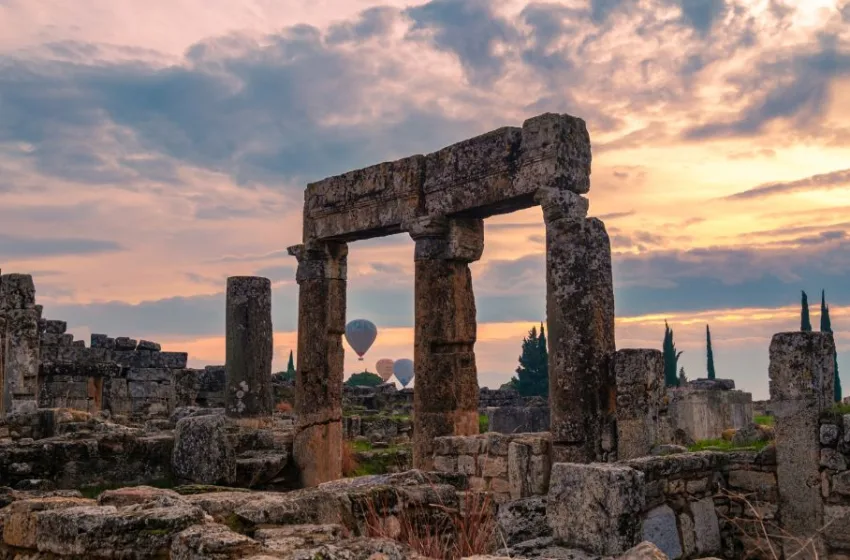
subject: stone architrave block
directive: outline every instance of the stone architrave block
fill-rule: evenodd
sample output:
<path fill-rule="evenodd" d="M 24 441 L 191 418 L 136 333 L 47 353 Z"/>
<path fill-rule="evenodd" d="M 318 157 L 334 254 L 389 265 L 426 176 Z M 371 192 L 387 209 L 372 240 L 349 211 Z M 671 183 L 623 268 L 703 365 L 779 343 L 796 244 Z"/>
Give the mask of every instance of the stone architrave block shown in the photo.
<path fill-rule="evenodd" d="M 556 463 L 551 470 L 547 517 L 556 539 L 566 548 L 579 548 L 596 554 L 607 555 L 621 554 L 641 541 L 641 513 L 645 505 L 645 481 L 643 472 L 624 466 L 596 463 L 590 464 Z"/>

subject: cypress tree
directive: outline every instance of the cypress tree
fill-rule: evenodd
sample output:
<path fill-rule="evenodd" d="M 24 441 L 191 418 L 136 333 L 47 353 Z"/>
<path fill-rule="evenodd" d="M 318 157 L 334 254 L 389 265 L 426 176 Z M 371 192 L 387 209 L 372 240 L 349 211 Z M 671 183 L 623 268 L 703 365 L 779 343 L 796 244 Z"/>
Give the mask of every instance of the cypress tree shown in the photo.
<path fill-rule="evenodd" d="M 545 347 L 545 335 L 538 333 L 536 327 L 532 327 L 522 344 L 522 353 L 519 359 L 519 365 L 516 370 L 517 376 L 516 388 L 521 396 L 548 396 L 548 354 L 541 350 L 541 339 Z"/>
<path fill-rule="evenodd" d="M 677 366 L 678 360 L 682 352 L 677 353 L 673 339 L 673 332 L 665 319 L 665 332 L 662 351 L 663 351 L 664 371 L 665 384 L 669 387 L 674 387 L 679 385 L 677 370 Z"/>
<path fill-rule="evenodd" d="M 801 331 L 806 332 L 812 332 L 812 326 L 810 321 L 808 301 L 806 292 L 802 290 L 801 309 Z"/>
<path fill-rule="evenodd" d="M 287 369 L 287 373 L 290 373 L 294 375 L 296 370 L 295 370 L 293 353 L 292 349 L 290 352 L 288 364 Z"/>
<path fill-rule="evenodd" d="M 829 313 L 829 309 L 825 302 L 825 291 L 822 291 L 821 311 L 820 320 L 820 331 L 823 332 L 833 333 L 831 326 L 831 321 Z M 840 402 L 842 398 L 842 390 L 837 359 L 837 349 L 834 355 L 834 398 L 835 402 Z"/>
<path fill-rule="evenodd" d="M 716 378 L 712 347 L 709 327 L 710 326 L 706 325 L 706 334 L 707 356 L 707 377 L 712 380 Z"/>
<path fill-rule="evenodd" d="M 541 321 L 540 328 L 540 333 L 538 339 L 538 350 L 540 357 L 540 368 L 541 374 L 538 378 L 537 386 L 538 390 L 537 395 L 548 398 L 549 392 L 548 359 L 548 353 L 547 340 L 545 334 L 545 329 L 543 324 Z"/>

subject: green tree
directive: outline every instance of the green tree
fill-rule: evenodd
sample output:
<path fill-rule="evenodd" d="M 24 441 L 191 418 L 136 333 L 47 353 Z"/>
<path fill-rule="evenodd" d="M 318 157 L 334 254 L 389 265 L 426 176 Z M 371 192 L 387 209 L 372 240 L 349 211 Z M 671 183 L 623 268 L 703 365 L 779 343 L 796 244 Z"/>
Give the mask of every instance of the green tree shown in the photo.
<path fill-rule="evenodd" d="M 707 375 L 708 379 L 715 379 L 716 377 L 713 354 L 710 331 L 708 325 L 706 325 L 706 334 L 707 356 Z"/>
<path fill-rule="evenodd" d="M 351 386 L 361 386 L 374 387 L 383 383 L 381 377 L 373 373 L 366 371 L 351 375 L 345 382 L 346 385 Z"/>
<path fill-rule="evenodd" d="M 548 353 L 544 327 L 541 322 L 540 332 L 534 327 L 529 331 L 528 336 L 524 338 L 522 345 L 522 353 L 519 359 L 519 365 L 516 370 L 517 376 L 513 377 L 509 383 L 523 396 L 539 396 L 548 397 Z"/>
<path fill-rule="evenodd" d="M 825 301 L 825 291 L 822 291 L 821 311 L 820 320 L 820 332 L 834 333 L 831 327 L 831 321 L 829 313 L 829 309 Z M 834 355 L 834 398 L 835 402 L 840 402 L 842 398 L 842 390 L 837 359 L 837 349 Z"/>
<path fill-rule="evenodd" d="M 678 383 L 680 387 L 686 385 L 688 381 L 688 380 L 684 367 L 682 366 L 679 370 Z"/>
<path fill-rule="evenodd" d="M 663 353 L 665 384 L 669 387 L 673 387 L 678 386 L 677 366 L 678 360 L 682 353 L 681 350 L 677 353 L 673 339 L 673 332 L 665 319 L 665 332 L 662 349 Z"/>
<path fill-rule="evenodd" d="M 808 332 L 812 332 L 812 326 L 810 320 L 808 301 L 806 292 L 802 290 L 801 309 L 801 331 Z"/>
<path fill-rule="evenodd" d="M 283 381 L 294 381 L 296 376 L 296 372 L 294 364 L 293 353 L 294 352 L 290 351 L 289 359 L 288 363 L 287 370 L 278 374 Z"/>

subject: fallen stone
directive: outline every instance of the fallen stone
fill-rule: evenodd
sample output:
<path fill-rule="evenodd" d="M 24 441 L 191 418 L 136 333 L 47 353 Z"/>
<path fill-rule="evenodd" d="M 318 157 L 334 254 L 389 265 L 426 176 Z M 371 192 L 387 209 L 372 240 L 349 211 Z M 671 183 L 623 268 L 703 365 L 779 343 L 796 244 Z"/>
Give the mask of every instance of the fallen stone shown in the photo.
<path fill-rule="evenodd" d="M 423 558 L 407 547 L 395 541 L 384 539 L 374 539 L 360 538 L 341 541 L 334 544 L 327 544 L 312 548 L 297 551 L 286 557 L 292 560 L 410 560 Z"/>
<path fill-rule="evenodd" d="M 227 433 L 229 424 L 223 415 L 209 415 L 184 418 L 178 421 L 176 426 L 172 465 L 176 477 L 203 484 L 230 484 L 235 479 L 237 466 L 235 450 Z"/>
<path fill-rule="evenodd" d="M 340 539 L 347 535 L 347 530 L 340 525 L 293 525 L 289 526 L 261 529 L 257 530 L 254 535 L 255 539 L 263 544 L 268 549 L 277 553 L 289 554 L 300 549 L 318 546 L 331 543 Z"/>
<path fill-rule="evenodd" d="M 170 560 L 226 560 L 237 559 L 264 552 L 264 547 L 257 541 L 234 531 L 223 525 L 212 523 L 192 526 L 177 534 L 172 543 L 170 550 Z"/>
<path fill-rule="evenodd" d="M 619 560 L 668 560 L 669 558 L 664 552 L 651 542 L 643 541 L 616 559 Z"/>
<path fill-rule="evenodd" d="M 182 501 L 182 497 L 177 492 L 167 489 L 156 488 L 148 486 L 136 486 L 104 491 L 100 495 L 97 500 L 98 505 L 105 506 L 114 506 L 120 508 L 133 505 L 149 503 L 153 502 L 164 497 L 170 499 L 176 503 Z"/>
<path fill-rule="evenodd" d="M 509 502 L 500 506 L 497 515 L 497 520 L 506 542 L 509 545 L 542 537 L 548 537 L 552 535 L 552 530 L 547 521 L 546 514 L 546 501 L 544 497 L 538 496 Z"/>
<path fill-rule="evenodd" d="M 556 463 L 552 469 L 548 498 L 547 517 L 556 539 L 565 546 L 579 548 L 598 554 L 621 554 L 639 542 L 641 530 L 640 514 L 645 505 L 645 486 L 643 473 L 629 467 L 606 464 L 586 464 Z"/>
<path fill-rule="evenodd" d="M 77 555 L 89 558 L 153 558 L 166 556 L 174 536 L 181 531 L 204 520 L 204 512 L 199 508 L 186 504 L 178 506 L 147 508 L 144 503 L 119 510 L 113 506 L 72 507 L 67 509 L 47 511 L 38 515 L 36 523 L 38 536 L 37 546 L 39 551 L 68 556 Z"/>
<path fill-rule="evenodd" d="M 95 505 L 95 500 L 80 498 L 51 497 L 47 498 L 40 498 L 26 499 L 13 502 L 2 511 L 3 523 L 3 542 L 10 546 L 25 548 L 36 548 L 37 543 L 41 541 L 44 535 L 40 534 L 37 522 L 37 514 L 49 511 Z"/>

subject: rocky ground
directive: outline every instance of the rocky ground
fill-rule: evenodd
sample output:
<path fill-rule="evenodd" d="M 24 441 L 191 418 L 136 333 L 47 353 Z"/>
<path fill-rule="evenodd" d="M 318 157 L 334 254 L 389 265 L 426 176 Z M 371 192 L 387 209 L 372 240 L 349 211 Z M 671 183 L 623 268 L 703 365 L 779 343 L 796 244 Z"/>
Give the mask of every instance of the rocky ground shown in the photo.
<path fill-rule="evenodd" d="M 0 488 L 0 527 L 2 531 L 1 560 L 74 559 L 174 559 L 187 560 L 272 559 L 381 560 L 462 557 L 445 545 L 439 555 L 422 553 L 430 549 L 408 534 L 414 526 L 421 537 L 434 527 L 445 528 L 441 538 L 448 546 L 458 533 L 446 520 L 493 514 L 493 525 L 480 525 L 489 531 L 489 545 L 477 552 L 515 557 L 587 560 L 598 557 L 559 547 L 547 530 L 542 499 L 529 500 L 501 510 L 497 518 L 488 505 L 472 511 L 464 477 L 411 470 L 400 474 L 353 478 L 326 483 L 317 488 L 281 493 L 196 485 L 165 489 L 142 486 L 103 491 L 97 498 L 85 498 L 77 491 L 22 491 Z M 636 560 L 668 558 L 651 544 L 644 543 L 619 558 Z"/>

